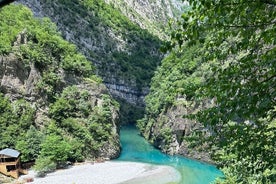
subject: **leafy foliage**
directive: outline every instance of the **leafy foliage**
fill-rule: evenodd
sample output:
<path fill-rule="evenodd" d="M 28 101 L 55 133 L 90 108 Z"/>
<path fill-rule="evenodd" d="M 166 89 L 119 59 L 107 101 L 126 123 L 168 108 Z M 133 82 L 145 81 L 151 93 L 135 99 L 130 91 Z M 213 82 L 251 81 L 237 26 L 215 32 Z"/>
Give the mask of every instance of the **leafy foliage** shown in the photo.
<path fill-rule="evenodd" d="M 56 163 L 55 163 L 48 157 L 42 157 L 37 159 L 35 164 L 34 169 L 35 170 L 37 171 L 37 175 L 42 177 L 46 175 L 47 173 L 52 172 L 56 169 Z"/>
<path fill-rule="evenodd" d="M 113 111 L 119 110 L 118 104 L 112 100 L 109 95 L 104 95 L 101 97 L 102 101 L 101 105 L 96 106 L 92 105 L 91 98 L 91 93 L 88 91 L 79 89 L 75 86 L 71 86 L 64 89 L 63 93 L 61 95 L 54 104 L 50 105 L 50 116 L 57 122 L 57 126 L 67 133 L 63 133 L 63 135 L 70 135 L 69 138 L 71 142 L 75 147 L 74 153 L 79 156 L 73 156 L 71 155 L 70 159 L 75 160 L 79 160 L 82 158 L 86 157 L 95 156 L 91 153 L 97 153 L 103 144 L 111 140 L 113 135 L 112 130 L 113 124 L 112 115 Z"/>
<path fill-rule="evenodd" d="M 48 134 L 43 142 L 42 141 L 41 147 L 41 151 L 40 156 L 43 157 L 48 158 L 55 163 L 56 163 L 59 165 L 61 165 L 65 163 L 69 157 L 69 155 L 71 151 L 71 145 L 60 136 L 55 134 L 49 134 L 49 136 Z"/>
<path fill-rule="evenodd" d="M 272 183 L 276 180 L 275 173 L 275 162 L 276 162 L 274 154 L 275 154 L 275 130 L 276 132 L 275 119 L 271 123 L 266 119 L 256 122 L 254 122 L 255 126 L 248 124 L 238 124 L 234 122 L 230 122 L 223 127 L 221 134 L 225 140 L 221 143 L 224 145 L 220 145 L 221 149 L 220 149 L 214 153 L 214 158 L 223 166 L 223 170 L 227 176 L 226 181 L 222 181 L 222 183 L 227 183 L 232 180 L 237 183 L 237 182 L 242 183 Z"/>
<path fill-rule="evenodd" d="M 0 132 L 1 138 L 0 142 L 1 148 L 11 147 L 15 147 L 16 142 L 21 139 L 19 137 L 24 135 L 26 130 L 31 126 L 34 119 L 34 110 L 25 100 L 21 100 L 15 101 L 12 105 L 11 102 L 0 93 L 0 118 L 0 124 L 1 128 Z"/>
<path fill-rule="evenodd" d="M 194 95 L 195 91 L 199 86 L 202 80 L 201 77 L 201 72 L 204 68 L 200 65 L 198 56 L 194 53 L 199 52 L 199 47 L 197 46 L 186 49 L 183 53 L 175 51 L 171 52 L 162 62 L 162 66 L 158 69 L 155 75 L 152 79 L 151 86 L 151 91 L 154 91 L 154 93 L 150 93 L 146 98 L 147 107 L 147 111 L 156 116 L 173 104 L 178 95 L 186 95 L 189 100 Z"/>
<path fill-rule="evenodd" d="M 64 69 L 67 73 L 71 73 L 80 77 L 88 77 L 92 75 L 94 69 L 90 62 L 82 55 L 77 52 L 76 46 L 73 45 L 64 40 L 58 32 L 56 27 L 48 18 L 38 19 L 33 18 L 31 11 L 22 5 L 14 5 L 12 6 L 8 6 L 1 9 L 0 13 L 3 18 L 0 22 L 1 26 L 1 33 L 0 40 L 5 41 L 0 47 L 0 54 L 7 54 L 14 51 L 25 63 L 26 66 L 34 65 L 37 69 L 41 71 L 42 79 L 37 84 L 37 89 L 46 95 L 52 102 L 56 92 L 60 92 L 60 86 L 62 86 L 61 78 L 62 74 L 60 68 Z M 14 12 L 17 12 L 15 16 Z"/>
<path fill-rule="evenodd" d="M 159 49 L 161 42 L 157 37 L 152 35 L 146 30 L 140 28 L 139 26 L 132 22 L 117 9 L 107 3 L 103 0 L 85 0 L 81 1 L 75 0 L 68 1 L 58 0 L 53 0 L 46 3 L 42 3 L 43 11 L 50 16 L 60 24 L 60 28 L 66 37 L 68 30 L 71 35 L 70 38 L 72 40 L 78 45 L 79 49 L 83 51 L 88 58 L 97 63 L 97 68 L 104 81 L 109 81 L 111 75 L 116 78 L 117 81 L 122 80 L 133 86 L 138 87 L 140 91 L 144 87 L 148 87 L 152 76 L 162 57 Z M 92 37 L 94 41 L 89 41 Z"/>
<path fill-rule="evenodd" d="M 108 95 L 101 96 L 102 93 L 106 93 L 106 89 L 102 86 L 102 79 L 96 76 L 93 72 L 93 65 L 83 55 L 78 52 L 76 47 L 63 39 L 56 29 L 56 27 L 48 18 L 38 19 L 34 18 L 30 10 L 21 5 L 12 5 L 1 8 L 0 13 L 1 18 L 0 21 L 0 55 L 13 55 L 23 62 L 27 73 L 33 69 L 37 74 L 38 81 L 34 80 L 35 88 L 33 92 L 35 97 L 40 99 L 35 102 L 28 95 L 24 101 L 24 93 L 21 99 L 11 101 L 0 92 L 0 148 L 4 148 L 9 147 L 18 149 L 22 154 L 22 161 L 36 160 L 35 169 L 42 175 L 64 165 L 68 161 L 82 161 L 85 159 L 98 157 L 100 152 L 101 146 L 105 143 L 114 141 L 112 136 L 117 136 L 117 132 L 112 129 L 115 125 L 116 121 L 113 116 L 119 109 L 119 105 Z M 46 117 L 46 121 L 39 125 L 35 122 L 41 114 Z M 94 127 L 94 131 L 90 130 L 92 122 Z"/>
<path fill-rule="evenodd" d="M 28 130 L 24 136 L 20 138 L 21 139 L 16 142 L 16 149 L 21 151 L 22 157 L 21 155 L 21 159 L 23 162 L 32 160 L 37 159 L 40 153 L 41 148 L 40 145 L 43 140 L 44 140 L 44 136 L 42 132 L 41 132 L 33 126 L 30 126 L 29 130 Z"/>
<path fill-rule="evenodd" d="M 168 91 L 171 85 L 169 81 L 158 83 L 153 80 L 153 89 L 147 98 L 147 106 L 148 112 L 154 120 L 161 111 L 166 110 L 166 105 L 170 106 L 174 102 L 175 94 L 185 94 L 193 100 L 214 100 L 214 105 L 208 108 L 201 109 L 194 117 L 212 131 L 213 157 L 225 171 L 226 179 L 221 182 L 228 183 L 272 183 L 276 182 L 275 173 L 275 134 L 275 86 L 276 82 L 275 47 L 275 13 L 276 3 L 272 1 L 242 1 L 229 0 L 211 1 L 199 0 L 197 1 L 189 1 L 191 9 L 184 13 L 181 20 L 175 25 L 177 29 L 172 30 L 172 40 L 165 45 L 174 53 L 176 49 L 180 54 L 199 44 L 202 49 L 190 51 L 199 56 L 195 71 L 200 71 L 201 66 L 205 66 L 200 78 L 198 85 L 180 83 L 182 90 L 178 92 L 172 92 Z M 164 89 L 166 93 L 159 93 L 156 83 Z M 177 81 L 181 75 L 176 73 L 173 81 Z M 147 121 L 144 127 L 153 122 Z M 161 70 L 156 75 L 162 76 Z M 169 77 L 168 70 L 164 75 Z M 173 86 L 172 91 L 178 89 Z M 164 99 L 160 104 L 159 99 Z M 173 72 L 175 67 L 169 70 Z M 181 66 L 184 70 L 187 66 Z M 186 81 L 185 77 L 180 81 Z M 162 66 L 166 65 L 165 61 Z"/>
<path fill-rule="evenodd" d="M 86 90 L 80 90 L 75 86 L 70 86 L 66 88 L 65 88 L 62 93 L 60 97 L 57 99 L 55 103 L 50 106 L 50 110 L 49 112 L 52 118 L 59 122 L 63 120 L 64 119 L 71 117 L 78 118 L 83 118 L 88 117 L 89 114 L 92 109 L 92 105 L 89 101 L 89 92 Z"/>
<path fill-rule="evenodd" d="M 190 45 L 199 40 L 204 42 L 205 52 L 204 61 L 216 60 L 221 64 L 217 66 L 213 66 L 212 70 L 215 71 L 215 76 L 206 82 L 206 88 L 205 92 L 206 96 L 215 96 L 219 102 L 221 108 L 215 108 L 217 109 L 230 111 L 230 113 L 220 113 L 228 116 L 224 118 L 232 119 L 234 115 L 239 116 L 244 118 L 255 119 L 266 116 L 267 111 L 273 108 L 275 104 L 274 98 L 275 94 L 275 60 L 273 56 L 275 53 L 275 27 L 273 23 L 275 16 L 275 6 L 273 3 L 258 1 L 251 3 L 235 3 L 235 1 L 223 1 L 219 2 L 213 1 L 208 2 L 204 1 L 197 2 L 190 2 L 192 6 L 193 10 L 182 15 L 183 19 L 179 24 L 184 25 L 179 30 L 172 34 L 172 43 L 187 41 Z M 246 103 L 238 103 L 242 101 Z"/>
<path fill-rule="evenodd" d="M 8 7 L 1 8 L 0 15 L 1 19 L 0 24 L 0 34 L 1 32 L 0 39 L 0 54 L 5 54 L 9 53 L 12 49 L 12 45 L 15 40 L 16 36 L 23 30 L 27 23 L 28 24 L 32 27 L 32 14 L 26 7 L 20 6 L 6 6 Z M 17 12 L 16 14 L 10 12 Z"/>

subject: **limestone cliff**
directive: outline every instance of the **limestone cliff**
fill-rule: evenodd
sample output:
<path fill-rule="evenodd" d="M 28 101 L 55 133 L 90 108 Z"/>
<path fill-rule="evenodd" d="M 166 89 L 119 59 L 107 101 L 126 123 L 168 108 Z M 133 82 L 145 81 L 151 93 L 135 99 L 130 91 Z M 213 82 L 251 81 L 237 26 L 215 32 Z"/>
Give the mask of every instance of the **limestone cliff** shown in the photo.
<path fill-rule="evenodd" d="M 85 54 L 87 58 L 93 62 L 97 70 L 97 74 L 103 78 L 104 82 L 114 96 L 122 98 L 133 104 L 142 105 L 144 97 L 147 94 L 149 83 L 155 69 L 159 63 L 162 57 L 159 51 L 161 42 L 158 38 L 153 36 L 147 31 L 142 29 L 137 25 L 133 23 L 118 10 L 105 3 L 104 1 L 79 1 L 75 0 L 71 1 L 60 1 L 56 0 L 52 1 L 34 0 L 29 1 L 21 0 L 17 2 L 25 4 L 33 10 L 35 15 L 42 17 L 48 17 L 57 24 L 58 28 L 62 33 L 63 37 L 67 40 L 77 45 L 80 51 Z"/>
<path fill-rule="evenodd" d="M 49 140 L 56 136 L 67 144 L 69 152 L 63 154 L 63 162 L 67 160 L 74 161 L 78 160 L 91 159 L 99 157 L 108 158 L 117 158 L 120 152 L 119 133 L 119 105 L 111 96 L 106 86 L 102 83 L 100 78 L 95 75 L 92 64 L 84 56 L 77 52 L 76 47 L 63 39 L 56 31 L 54 24 L 47 19 L 36 20 L 29 9 L 21 5 L 11 5 L 1 9 L 0 14 L 4 18 L 0 20 L 1 25 L 4 30 L 0 36 L 0 40 L 5 40 L 5 44 L 0 45 L 0 96 L 1 100 L 0 104 L 1 108 L 0 113 L 0 148 L 11 147 L 18 147 L 22 154 L 25 161 L 36 159 L 43 150 L 42 146 L 49 136 Z M 35 155 L 27 153 L 34 148 L 28 143 L 21 143 L 33 137 L 27 137 L 29 131 L 33 131 L 40 135 L 39 140 L 41 144 L 36 145 L 37 152 Z M 8 19 L 12 17 L 13 23 Z M 25 144 L 28 148 L 21 146 Z M 16 16 L 13 12 L 17 12 Z M 59 160 L 56 164 L 60 164 Z"/>
<path fill-rule="evenodd" d="M 11 102 L 21 99 L 25 99 L 32 106 L 35 111 L 34 125 L 39 127 L 43 127 L 48 125 L 51 120 L 49 117 L 49 106 L 51 103 L 48 98 L 44 91 L 38 90 L 38 82 L 42 80 L 43 75 L 39 68 L 38 68 L 33 64 L 27 64 L 22 61 L 15 53 L 11 53 L 5 56 L 0 56 L 0 92 L 2 93 L 11 100 Z M 59 86 L 61 92 L 68 87 L 72 86 L 76 86 L 80 91 L 84 90 L 89 92 L 89 104 L 93 106 L 94 108 L 102 106 L 104 100 L 101 97 L 102 94 L 109 94 L 107 88 L 102 84 L 93 83 L 84 81 L 83 79 L 77 76 L 67 72 L 60 68 L 58 74 L 61 78 Z M 112 127 L 111 138 L 102 149 L 101 151 L 93 156 L 99 156 L 105 158 L 114 158 L 118 157 L 120 150 L 119 135 L 118 137 L 119 129 L 118 131 L 119 122 L 118 109 L 114 108 L 112 110 L 112 119 L 111 123 Z"/>
<path fill-rule="evenodd" d="M 109 0 L 104 1 L 112 5 L 116 8 L 120 9 L 121 12 L 128 17 L 134 22 L 138 24 L 142 29 L 147 29 L 153 34 L 157 36 L 162 39 L 164 39 L 167 37 L 166 32 L 170 19 L 175 19 L 179 17 L 185 5 L 181 0 L 149 0 L 119 0 L 115 1 Z"/>
<path fill-rule="evenodd" d="M 208 149 L 208 144 L 205 142 L 200 145 L 194 146 L 191 140 L 199 133 L 201 134 L 198 136 L 206 136 L 210 135 L 209 130 L 205 128 L 202 124 L 197 122 L 194 120 L 183 117 L 186 115 L 191 114 L 199 110 L 199 105 L 192 102 L 187 106 L 187 102 L 184 98 L 180 98 L 176 100 L 178 105 L 173 105 L 166 111 L 159 114 L 155 122 L 149 123 L 143 127 L 141 127 L 143 134 L 147 139 L 151 141 L 153 145 L 161 150 L 166 153 L 172 155 L 178 154 L 190 158 L 212 163 L 210 152 Z"/>
<path fill-rule="evenodd" d="M 190 54 L 201 48 L 199 46 L 195 46 L 180 52 L 174 50 L 162 60 L 162 64 L 158 69 L 152 79 L 150 92 L 146 97 L 146 110 L 145 117 L 139 121 L 139 127 L 145 137 L 164 152 L 171 154 L 179 154 L 196 159 L 210 162 L 209 144 L 201 138 L 207 138 L 210 134 L 210 130 L 206 127 L 201 122 L 197 122 L 192 118 L 194 114 L 200 110 L 207 107 L 213 103 L 207 100 L 191 98 L 198 93 L 196 92 L 201 86 L 204 79 L 202 72 L 209 73 L 208 65 L 200 63 L 200 55 Z M 195 144 L 197 140 L 199 143 Z"/>
<path fill-rule="evenodd" d="M 132 104 L 142 106 L 144 105 L 144 97 L 148 92 L 150 80 L 153 75 L 154 71 L 159 64 L 163 56 L 159 51 L 160 46 L 162 41 L 159 39 L 165 37 L 165 29 L 169 19 L 179 14 L 181 7 L 181 1 L 173 0 L 159 1 L 161 0 L 149 1 L 131 1 L 127 0 L 115 1 L 104 0 L 94 1 L 90 0 L 80 1 L 75 0 L 69 1 L 62 1 L 56 0 L 52 1 L 38 0 L 18 0 L 17 2 L 24 4 L 31 8 L 36 16 L 41 17 L 49 17 L 56 23 L 64 38 L 77 45 L 80 51 L 86 55 L 95 65 L 97 70 L 97 74 L 103 78 L 104 82 L 113 96 L 121 98 Z"/>

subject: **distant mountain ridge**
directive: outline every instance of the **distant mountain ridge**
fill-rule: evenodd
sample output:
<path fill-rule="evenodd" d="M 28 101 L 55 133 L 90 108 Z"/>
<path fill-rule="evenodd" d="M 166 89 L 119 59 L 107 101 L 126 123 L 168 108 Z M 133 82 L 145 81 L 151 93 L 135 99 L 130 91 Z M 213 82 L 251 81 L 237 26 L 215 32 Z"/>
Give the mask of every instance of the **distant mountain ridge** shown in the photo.
<path fill-rule="evenodd" d="M 184 5 L 181 0 L 119 0 L 115 1 L 109 0 L 104 1 L 112 5 L 118 9 L 132 21 L 136 23 L 143 29 L 147 29 L 151 33 L 157 36 L 161 39 L 165 39 L 167 37 L 166 32 L 166 28 L 170 19 L 174 19 L 180 16 L 181 12 L 183 11 Z"/>

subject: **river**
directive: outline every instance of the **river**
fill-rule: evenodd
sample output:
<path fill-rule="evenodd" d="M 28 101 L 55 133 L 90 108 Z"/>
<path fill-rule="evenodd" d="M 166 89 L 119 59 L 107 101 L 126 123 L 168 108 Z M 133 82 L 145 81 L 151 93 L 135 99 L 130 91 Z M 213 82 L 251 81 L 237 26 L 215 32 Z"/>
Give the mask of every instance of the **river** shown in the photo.
<path fill-rule="evenodd" d="M 193 160 L 180 156 L 170 156 L 163 153 L 148 143 L 144 138 L 139 135 L 139 131 L 133 126 L 126 126 L 122 128 L 120 134 L 120 138 L 122 146 L 122 151 L 120 157 L 116 160 L 121 161 L 129 161 L 147 163 L 158 165 L 163 165 L 172 166 L 180 172 L 182 178 L 180 184 L 208 184 L 213 182 L 218 176 L 223 176 L 222 172 L 212 165 Z"/>

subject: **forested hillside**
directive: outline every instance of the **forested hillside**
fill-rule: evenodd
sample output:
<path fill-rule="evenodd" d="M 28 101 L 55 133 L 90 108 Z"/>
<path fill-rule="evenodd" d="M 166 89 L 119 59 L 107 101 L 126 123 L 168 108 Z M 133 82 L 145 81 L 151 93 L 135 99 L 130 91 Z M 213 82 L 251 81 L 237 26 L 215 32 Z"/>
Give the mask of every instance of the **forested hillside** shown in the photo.
<path fill-rule="evenodd" d="M 112 99 L 100 78 L 96 76 L 92 63 L 76 50 L 76 46 L 64 40 L 57 31 L 55 25 L 48 18 L 40 19 L 34 18 L 31 10 L 22 5 L 9 5 L 0 9 L 0 81 L 0 148 L 15 148 L 22 153 L 22 161 L 28 161 L 36 159 L 36 164 L 35 168 L 43 173 L 62 166 L 68 161 L 82 161 L 86 159 L 107 158 L 114 158 L 118 156 L 120 149 L 118 130 L 118 118 L 119 104 Z"/>
<path fill-rule="evenodd" d="M 118 126 L 119 121 L 124 122 L 134 122 L 143 111 L 132 104 L 142 106 L 144 97 L 148 92 L 149 83 L 154 71 L 163 56 L 159 50 L 162 41 L 156 36 L 152 35 L 152 30 L 141 29 L 137 24 L 130 21 L 128 17 L 124 16 L 118 6 L 106 4 L 103 0 L 97 1 L 90 0 L 84 1 L 42 1 L 35 0 L 33 1 L 18 1 L 14 4 L 1 8 L 0 31 L 0 79 L 1 117 L 0 122 L 1 148 L 9 147 L 18 149 L 22 154 L 22 161 L 36 160 L 35 168 L 43 173 L 64 165 L 68 161 L 81 161 L 86 159 L 109 158 L 114 158 L 118 156 L 120 149 L 118 134 L 119 130 Z M 119 104 L 112 99 L 108 92 L 120 98 L 121 109 L 119 114 Z M 19 4 L 20 2 L 32 8 L 32 12 L 27 8 Z M 167 20 L 169 16 L 165 13 L 162 21 Z M 76 46 L 64 40 L 65 39 L 77 45 Z M 163 34 L 164 29 L 158 33 Z M 34 14 L 39 18 L 34 18 Z M 109 89 L 104 86 L 103 82 Z"/>
<path fill-rule="evenodd" d="M 75 0 L 68 1 L 58 0 L 49 1 L 41 0 L 35 0 L 27 1 L 21 0 L 17 2 L 25 4 L 31 8 L 37 16 L 44 17 L 49 17 L 52 21 L 56 23 L 64 38 L 69 41 L 76 44 L 79 50 L 95 65 L 97 74 L 101 76 L 104 82 L 112 94 L 123 99 L 132 104 L 139 105 L 143 105 L 143 98 L 148 91 L 149 83 L 154 71 L 162 59 L 162 55 L 159 50 L 162 41 L 158 37 L 151 34 L 148 30 L 140 28 L 137 24 L 132 22 L 129 18 L 122 14 L 120 10 L 102 0 L 87 0 L 83 1 Z"/>
<path fill-rule="evenodd" d="M 149 1 L 131 1 L 125 0 L 121 1 L 87 0 L 84 1 L 76 0 L 69 1 L 59 0 L 48 1 L 44 0 L 18 0 L 17 2 L 26 5 L 31 8 L 35 15 L 39 17 L 48 17 L 57 24 L 58 29 L 62 34 L 65 39 L 77 45 L 78 49 L 95 65 L 95 70 L 96 74 L 102 77 L 104 83 L 107 87 L 112 95 L 119 101 L 121 107 L 120 112 L 122 123 L 131 123 L 143 116 L 144 106 L 144 98 L 149 90 L 150 81 L 163 56 L 159 49 L 163 41 L 159 37 L 165 37 L 165 26 L 171 17 L 180 12 L 179 1 L 174 2 L 170 0 L 163 1 L 159 0 Z M 158 7 L 154 6 L 158 3 Z"/>
<path fill-rule="evenodd" d="M 167 154 L 178 154 L 217 164 L 225 174 L 225 180 L 218 183 L 276 183 L 276 63 L 275 59 L 276 53 L 276 2 L 272 0 L 241 1 L 231 0 L 189 1 L 189 8 L 178 8 L 178 0 L 166 1 L 153 0 L 136 1 L 119 0 L 115 2 L 107 0 L 18 0 L 15 4 L 0 8 L 0 148 L 17 148 L 22 154 L 22 161 L 36 160 L 35 168 L 42 174 L 62 166 L 68 161 L 82 161 L 86 159 L 109 158 L 116 158 L 120 151 L 119 134 L 119 122 L 135 122 L 143 112 L 145 94 L 146 110 L 145 117 L 137 122 L 142 134 L 153 144 Z M 170 24 L 170 40 L 166 42 L 167 33 L 163 23 L 171 16 L 177 16 L 179 11 L 184 11 L 180 19 Z M 111 97 L 110 93 L 119 99 L 121 106 Z M 28 5 L 32 10 L 18 3 Z M 160 18 L 156 15 L 161 13 Z"/>
<path fill-rule="evenodd" d="M 138 24 L 142 29 L 146 29 L 152 34 L 158 37 L 163 40 L 167 39 L 169 34 L 168 32 L 168 22 L 175 19 L 179 17 L 181 13 L 187 5 L 186 5 L 180 0 L 138 0 L 134 1 L 130 0 L 118 0 L 114 1 L 110 0 L 104 0 L 109 4 L 110 4 L 115 8 L 119 10 L 133 22 Z"/>
<path fill-rule="evenodd" d="M 209 162 L 212 162 L 206 143 L 199 146 L 188 140 L 196 139 L 196 135 L 200 130 L 208 134 L 208 129 L 196 121 L 185 116 L 196 112 L 201 108 L 207 107 L 212 104 L 211 100 L 206 100 L 200 101 L 193 98 L 198 94 L 204 77 L 211 73 L 209 64 L 204 63 L 200 63 L 201 57 L 197 54 L 201 49 L 199 44 L 188 48 L 186 44 L 184 51 L 174 50 L 163 60 L 155 75 L 152 79 L 150 91 L 149 95 L 146 96 L 146 115 L 144 119 L 138 121 L 138 125 L 144 136 L 157 147 L 169 154 L 181 154 L 185 156 Z"/>
<path fill-rule="evenodd" d="M 206 156 L 210 156 L 224 172 L 226 179 L 220 183 L 276 183 L 276 156 L 276 90 L 276 63 L 275 58 L 276 54 L 275 43 L 276 33 L 275 29 L 276 5 L 275 1 L 256 1 L 248 3 L 247 1 L 198 1 L 189 1 L 191 9 L 183 14 L 181 20 L 177 22 L 176 29 L 172 29 L 171 40 L 163 48 L 171 53 L 162 61 L 162 65 L 157 71 L 151 82 L 150 94 L 146 98 L 146 115 L 144 119 L 140 120 L 138 125 L 146 138 L 147 138 L 164 151 L 172 154 L 177 153 L 206 160 Z"/>

